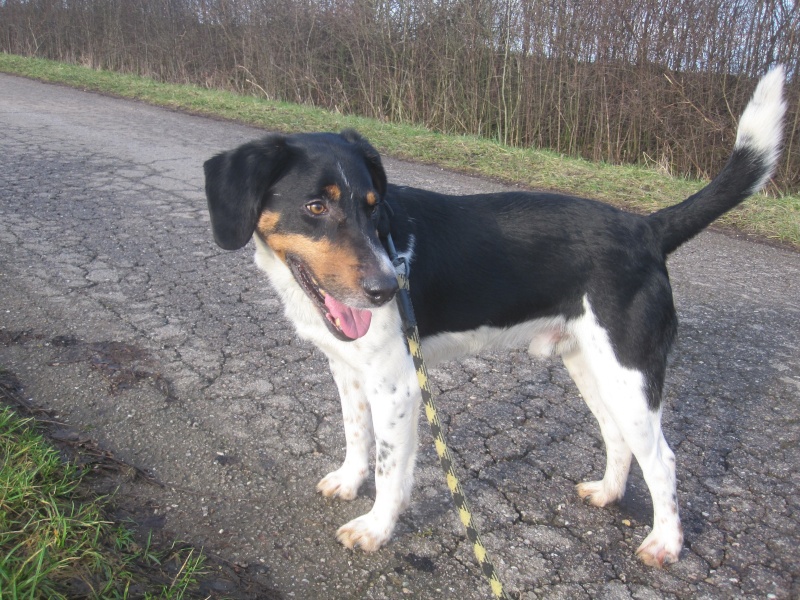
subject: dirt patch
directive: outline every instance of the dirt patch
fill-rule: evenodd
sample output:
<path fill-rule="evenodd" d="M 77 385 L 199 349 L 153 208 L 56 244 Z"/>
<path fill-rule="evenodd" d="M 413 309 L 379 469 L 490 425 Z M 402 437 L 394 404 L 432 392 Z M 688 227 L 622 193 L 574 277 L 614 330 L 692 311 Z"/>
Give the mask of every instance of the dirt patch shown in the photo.
<path fill-rule="evenodd" d="M 49 364 L 55 366 L 84 362 L 109 379 L 109 389 L 111 393 L 130 388 L 141 382 L 146 382 L 163 394 L 167 402 L 176 400 L 170 381 L 159 372 L 152 357 L 146 350 L 131 344 L 114 340 L 108 341 L 88 342 L 71 335 L 60 335 L 49 338 L 40 333 L 28 330 L 11 330 L 1 329 L 0 334 L 0 345 L 23 345 L 34 342 L 46 345 L 55 351 L 55 356 Z"/>

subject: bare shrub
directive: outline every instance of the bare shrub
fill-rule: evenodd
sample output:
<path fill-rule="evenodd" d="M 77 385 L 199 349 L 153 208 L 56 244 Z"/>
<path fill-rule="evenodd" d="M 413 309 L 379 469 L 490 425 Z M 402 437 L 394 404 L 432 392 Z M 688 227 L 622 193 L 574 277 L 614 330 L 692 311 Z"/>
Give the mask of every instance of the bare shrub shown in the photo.
<path fill-rule="evenodd" d="M 164 81 L 197 83 L 399 122 L 419 123 L 443 132 L 477 134 L 518 146 L 533 146 L 614 163 L 653 163 L 676 175 L 705 176 L 718 170 L 728 154 L 735 131 L 735 121 L 759 75 L 778 61 L 790 72 L 787 150 L 777 178 L 782 189 L 800 189 L 799 125 L 800 5 L 790 0 L 565 0 L 561 2 L 535 2 L 528 0 L 6 0 L 0 3 L 0 48 L 6 52 L 43 57 L 154 77 Z"/>

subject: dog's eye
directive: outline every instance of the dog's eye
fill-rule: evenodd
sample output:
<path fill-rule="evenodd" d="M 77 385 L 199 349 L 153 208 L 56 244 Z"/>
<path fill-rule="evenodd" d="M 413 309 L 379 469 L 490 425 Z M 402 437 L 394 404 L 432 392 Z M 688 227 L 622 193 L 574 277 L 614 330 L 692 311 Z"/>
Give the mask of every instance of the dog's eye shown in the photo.
<path fill-rule="evenodd" d="M 321 216 L 327 213 L 328 209 L 325 203 L 319 200 L 308 202 L 305 206 L 306 210 L 313 216 Z"/>

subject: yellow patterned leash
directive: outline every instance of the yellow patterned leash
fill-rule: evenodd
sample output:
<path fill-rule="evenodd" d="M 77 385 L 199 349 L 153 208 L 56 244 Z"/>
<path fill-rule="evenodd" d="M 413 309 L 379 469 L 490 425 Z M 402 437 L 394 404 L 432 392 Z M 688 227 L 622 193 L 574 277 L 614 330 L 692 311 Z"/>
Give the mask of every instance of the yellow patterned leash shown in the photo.
<path fill-rule="evenodd" d="M 419 334 L 410 298 L 407 260 L 397 254 L 391 235 L 385 238 L 389 255 L 395 268 L 400 289 L 398 296 L 398 304 L 409 348 L 415 367 L 427 418 L 434 440 L 436 451 L 445 474 L 447 483 L 460 519 L 465 528 L 467 537 L 472 544 L 474 553 L 483 575 L 488 581 L 494 597 L 511 600 L 504 590 L 493 564 L 488 557 L 487 551 L 482 542 L 464 493 L 454 469 L 454 464 L 443 433 L 430 387 L 428 383 L 428 376 L 421 349 Z"/>

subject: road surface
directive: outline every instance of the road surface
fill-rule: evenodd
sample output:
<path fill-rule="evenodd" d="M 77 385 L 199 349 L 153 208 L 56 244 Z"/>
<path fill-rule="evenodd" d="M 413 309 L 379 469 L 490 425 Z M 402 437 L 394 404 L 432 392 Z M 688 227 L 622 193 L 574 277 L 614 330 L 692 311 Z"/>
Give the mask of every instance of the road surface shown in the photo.
<path fill-rule="evenodd" d="M 370 508 L 375 486 L 369 483 L 352 503 L 324 499 L 314 491 L 316 482 L 343 459 L 344 439 L 337 394 L 321 354 L 296 339 L 267 283 L 252 264 L 252 247 L 229 254 L 212 242 L 203 192 L 202 162 L 211 155 L 263 134 L 255 129 L 0 74 L 0 364 L 21 378 L 26 396 L 125 461 L 152 473 L 163 487 L 139 481 L 126 482 L 119 494 L 171 534 L 254 570 L 285 598 L 401 598 L 470 600 L 489 597 L 453 510 L 424 422 L 414 498 L 389 545 L 373 555 L 345 550 L 334 540 L 337 527 Z M 524 598 L 799 598 L 800 594 L 800 254 L 716 233 L 704 233 L 669 260 L 681 326 L 666 384 L 665 433 L 676 454 L 686 546 L 679 563 L 659 572 L 638 563 L 633 553 L 649 530 L 652 506 L 637 467 L 621 505 L 601 510 L 581 503 L 574 492 L 576 482 L 601 477 L 605 461 L 599 430 L 558 362 L 533 361 L 524 353 L 484 355 L 435 369 L 431 374 L 464 487 L 506 587 Z M 386 160 L 391 181 L 457 192 L 496 189 L 498 185 L 429 167 Z"/>

